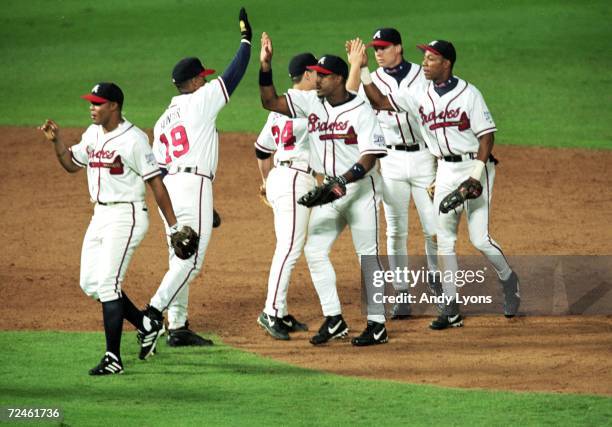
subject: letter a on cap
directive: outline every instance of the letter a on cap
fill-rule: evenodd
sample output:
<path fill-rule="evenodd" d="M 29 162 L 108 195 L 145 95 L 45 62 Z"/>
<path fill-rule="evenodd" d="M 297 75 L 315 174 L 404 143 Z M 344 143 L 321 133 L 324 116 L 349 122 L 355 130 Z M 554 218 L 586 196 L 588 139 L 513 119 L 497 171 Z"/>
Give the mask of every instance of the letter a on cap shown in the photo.
<path fill-rule="evenodd" d="M 92 92 L 93 93 L 97 93 L 99 89 L 99 84 L 97 84 L 93 87 Z"/>
<path fill-rule="evenodd" d="M 381 31 L 379 30 L 374 34 L 373 39 L 377 39 L 381 38 Z"/>

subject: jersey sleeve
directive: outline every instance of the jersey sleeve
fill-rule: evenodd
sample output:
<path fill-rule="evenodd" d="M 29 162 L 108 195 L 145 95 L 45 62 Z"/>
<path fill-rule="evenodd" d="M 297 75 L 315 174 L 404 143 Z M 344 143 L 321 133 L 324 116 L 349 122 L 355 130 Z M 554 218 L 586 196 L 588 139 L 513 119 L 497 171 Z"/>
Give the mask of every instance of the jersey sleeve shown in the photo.
<path fill-rule="evenodd" d="M 222 77 L 218 77 L 205 84 L 205 85 L 194 92 L 193 98 L 197 108 L 204 116 L 211 118 L 216 118 L 220 111 L 229 101 L 229 95 L 224 81 Z"/>
<path fill-rule="evenodd" d="M 402 87 L 395 91 L 390 92 L 387 97 L 394 110 L 399 113 L 404 112 L 408 112 L 414 109 L 416 92 L 414 87 L 411 86 L 407 87 Z"/>
<path fill-rule="evenodd" d="M 268 153 L 272 153 L 275 152 L 277 148 L 273 136 L 272 131 L 272 127 L 274 123 L 276 117 L 276 113 L 272 112 L 268 115 L 267 120 L 258 137 L 255 143 L 255 147 L 261 151 Z"/>
<path fill-rule="evenodd" d="M 88 154 L 87 149 L 88 145 L 87 141 L 88 141 L 92 133 L 92 128 L 88 128 L 81 138 L 80 142 L 68 148 L 71 154 L 71 158 L 73 163 L 82 168 L 87 167 L 88 163 Z"/>
<path fill-rule="evenodd" d="M 481 93 L 476 88 L 472 87 L 472 100 L 470 108 L 470 125 L 473 132 L 477 138 L 489 133 L 496 132 L 497 129 L 490 112 Z"/>
<path fill-rule="evenodd" d="M 294 89 L 289 89 L 285 95 L 292 118 L 306 118 L 313 108 L 312 105 L 316 102 L 320 102 L 315 90 L 305 91 Z"/>
<path fill-rule="evenodd" d="M 154 130 L 154 135 L 152 148 L 152 152 L 157 163 L 159 167 L 167 168 L 166 149 L 165 145 L 160 141 L 159 137 L 159 133 L 157 129 Z"/>
<path fill-rule="evenodd" d="M 357 134 L 358 144 L 360 155 L 374 154 L 378 157 L 384 157 L 387 153 L 385 142 L 384 135 L 374 112 L 370 106 L 366 104 L 364 104 L 361 109 L 359 116 Z"/>
<path fill-rule="evenodd" d="M 136 132 L 131 155 L 129 158 L 128 166 L 141 176 L 145 181 L 161 174 L 157 161 L 148 142 L 148 138 L 145 133 Z"/>

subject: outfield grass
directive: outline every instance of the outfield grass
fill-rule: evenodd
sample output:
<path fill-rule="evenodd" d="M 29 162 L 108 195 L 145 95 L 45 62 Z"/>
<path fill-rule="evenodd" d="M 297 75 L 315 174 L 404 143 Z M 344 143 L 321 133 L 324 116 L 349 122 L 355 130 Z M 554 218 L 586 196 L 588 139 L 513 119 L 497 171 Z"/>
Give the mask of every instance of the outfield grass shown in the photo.
<path fill-rule="evenodd" d="M 471 391 L 342 377 L 294 367 L 220 345 L 203 349 L 173 349 L 163 345 L 158 354 L 147 362 L 137 361 L 135 337 L 131 333 L 124 336 L 124 375 L 109 377 L 89 377 L 86 370 L 96 364 L 103 351 L 103 335 L 98 333 L 38 332 L 0 332 L 0 406 L 39 406 L 63 408 L 66 425 L 165 425 L 391 425 L 605 425 L 612 415 L 612 399 L 603 397 L 553 394 Z"/>
<path fill-rule="evenodd" d="M 257 79 L 260 31 L 269 31 L 275 43 L 275 80 L 279 89 L 287 88 L 286 65 L 292 54 L 309 49 L 319 56 L 325 53 L 343 54 L 343 41 L 357 35 L 368 39 L 378 26 L 395 26 L 402 32 L 407 59 L 417 62 L 421 60 L 414 44 L 441 37 L 453 41 L 458 51 L 456 74 L 474 83 L 482 91 L 498 125 L 497 142 L 502 143 L 573 147 L 612 148 L 612 81 L 610 74 L 612 55 L 606 54 L 612 33 L 609 4 L 606 0 L 583 1 L 488 1 L 466 0 L 435 5 L 426 0 L 403 2 L 384 0 L 329 1 L 315 0 L 304 2 L 273 0 L 265 1 L 169 0 L 108 0 L 104 2 L 85 0 L 44 1 L 3 0 L 0 21 L 0 53 L 3 63 L 0 73 L 0 125 L 35 125 L 51 115 L 63 126 L 85 126 L 88 122 L 87 104 L 78 98 L 100 80 L 115 80 L 126 92 L 126 116 L 142 128 L 151 128 L 174 92 L 168 76 L 178 58 L 189 55 L 201 55 L 206 65 L 222 71 L 231 59 L 238 45 L 237 14 L 242 3 L 247 7 L 255 33 L 253 54 L 247 76 L 218 120 L 219 130 L 259 132 L 266 115 L 259 105 Z"/>

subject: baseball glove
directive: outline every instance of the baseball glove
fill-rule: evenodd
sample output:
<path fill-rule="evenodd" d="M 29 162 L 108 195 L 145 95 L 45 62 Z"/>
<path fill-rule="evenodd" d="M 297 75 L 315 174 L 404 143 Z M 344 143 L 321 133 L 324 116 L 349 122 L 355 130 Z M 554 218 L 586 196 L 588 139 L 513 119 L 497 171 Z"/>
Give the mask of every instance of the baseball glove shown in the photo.
<path fill-rule="evenodd" d="M 267 207 L 272 208 L 272 206 L 269 202 L 267 198 L 266 186 L 262 185 L 259 188 L 259 197 L 262 203 L 267 206 Z"/>
<path fill-rule="evenodd" d="M 299 204 L 308 207 L 323 205 L 331 202 L 340 198 L 346 194 L 346 179 L 341 176 L 339 177 L 328 177 L 324 183 L 301 197 L 298 201 Z"/>
<path fill-rule="evenodd" d="M 193 256 L 197 251 L 199 243 L 199 236 L 190 226 L 184 226 L 179 230 L 173 232 L 170 237 L 172 247 L 177 257 L 181 259 L 187 259 Z"/>
<path fill-rule="evenodd" d="M 441 202 L 439 207 L 440 211 L 445 214 L 455 209 L 464 203 L 466 200 L 478 198 L 482 193 L 483 188 L 479 181 L 471 177 L 460 184 L 458 188 L 446 196 Z"/>

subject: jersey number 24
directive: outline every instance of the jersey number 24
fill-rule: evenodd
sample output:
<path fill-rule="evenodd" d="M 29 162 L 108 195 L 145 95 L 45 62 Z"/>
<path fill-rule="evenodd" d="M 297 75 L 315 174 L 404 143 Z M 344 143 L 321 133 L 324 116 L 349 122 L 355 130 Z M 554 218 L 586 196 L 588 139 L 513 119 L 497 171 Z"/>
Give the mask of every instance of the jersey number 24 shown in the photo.
<path fill-rule="evenodd" d="M 294 149 L 295 145 L 296 139 L 293 132 L 293 121 L 290 120 L 286 121 L 284 126 L 282 132 L 278 126 L 272 126 L 271 131 L 277 146 L 282 144 L 286 151 Z"/>
<path fill-rule="evenodd" d="M 181 125 L 179 125 L 170 130 L 171 145 L 165 134 L 161 134 L 159 138 L 161 142 L 165 145 L 166 149 L 166 163 L 170 163 L 172 160 L 170 156 L 170 144 L 174 149 L 171 154 L 176 158 L 181 157 L 189 151 L 189 142 L 185 128 Z"/>

